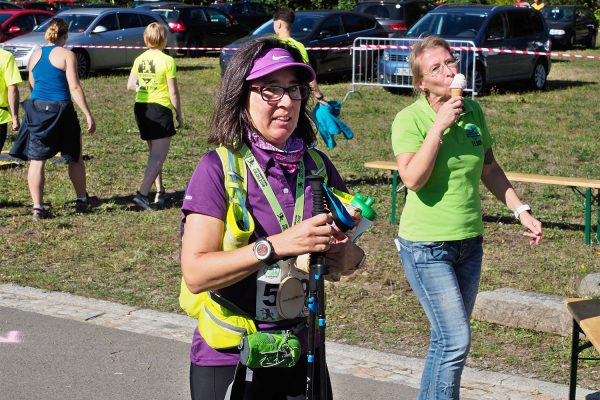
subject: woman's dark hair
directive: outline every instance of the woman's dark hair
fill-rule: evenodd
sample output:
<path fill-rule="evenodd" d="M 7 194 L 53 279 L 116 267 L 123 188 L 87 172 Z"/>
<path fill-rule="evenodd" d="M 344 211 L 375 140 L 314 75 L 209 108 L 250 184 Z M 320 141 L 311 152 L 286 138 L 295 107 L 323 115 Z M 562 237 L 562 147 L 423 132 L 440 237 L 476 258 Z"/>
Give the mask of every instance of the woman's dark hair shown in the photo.
<path fill-rule="evenodd" d="M 282 48 L 287 50 L 297 62 L 303 63 L 302 57 L 298 50 L 274 38 L 262 38 L 248 42 L 236 52 L 227 65 L 216 101 L 215 108 L 211 116 L 210 123 L 211 130 L 207 143 L 214 145 L 223 145 L 234 151 L 239 150 L 243 143 L 243 138 L 249 128 L 255 129 L 251 122 L 246 106 L 250 86 L 246 78 L 250 73 L 255 59 L 264 51 L 274 48 Z M 307 146 L 312 146 L 316 141 L 316 134 L 307 106 L 308 98 L 301 101 L 299 120 L 293 136 L 301 138 Z M 307 73 L 298 74 L 299 79 L 304 79 L 307 85 L 310 79 Z"/>

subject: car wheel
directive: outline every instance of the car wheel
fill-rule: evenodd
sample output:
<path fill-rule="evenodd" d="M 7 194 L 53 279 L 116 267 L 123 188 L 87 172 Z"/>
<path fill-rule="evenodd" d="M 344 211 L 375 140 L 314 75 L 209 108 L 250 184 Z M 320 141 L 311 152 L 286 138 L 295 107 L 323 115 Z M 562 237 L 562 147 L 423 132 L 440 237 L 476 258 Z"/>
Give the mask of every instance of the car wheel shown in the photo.
<path fill-rule="evenodd" d="M 187 50 L 186 55 L 187 57 L 196 58 L 200 57 L 202 53 L 202 51 L 200 50 Z M 202 44 L 201 44 L 197 42 L 192 42 L 187 44 L 187 47 L 203 47 Z"/>
<path fill-rule="evenodd" d="M 595 29 L 594 31 L 590 31 L 588 38 L 587 47 L 593 49 L 597 48 L 596 47 L 597 36 L 597 32 Z"/>
<path fill-rule="evenodd" d="M 546 65 L 542 62 L 538 61 L 533 71 L 531 83 L 533 90 L 543 90 L 546 88 L 547 80 L 547 69 Z"/>
<path fill-rule="evenodd" d="M 486 87 L 485 74 L 482 67 L 481 66 L 477 66 L 475 70 L 475 80 L 474 85 L 475 85 L 474 89 L 476 93 L 476 94 L 480 95 L 485 93 Z"/>
<path fill-rule="evenodd" d="M 76 49 L 78 50 L 74 50 L 77 62 L 77 68 L 78 78 L 82 79 L 87 77 L 90 71 L 90 64 L 89 57 L 85 51 L 80 49 Z"/>
<path fill-rule="evenodd" d="M 571 33 L 568 40 L 568 47 L 569 49 L 573 49 L 575 45 L 575 34 L 573 33 Z"/>

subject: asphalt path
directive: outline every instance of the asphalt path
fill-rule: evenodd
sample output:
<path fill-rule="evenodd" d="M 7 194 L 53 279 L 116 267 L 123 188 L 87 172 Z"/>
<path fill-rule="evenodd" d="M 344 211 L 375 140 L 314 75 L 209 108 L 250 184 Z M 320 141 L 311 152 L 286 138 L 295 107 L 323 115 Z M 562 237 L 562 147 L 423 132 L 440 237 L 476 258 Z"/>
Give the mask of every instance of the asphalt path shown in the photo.
<path fill-rule="evenodd" d="M 160 400 L 189 399 L 189 344 L 179 341 L 125 331 L 68 319 L 58 318 L 11 308 L 0 307 L 0 400 L 7 400 L 80 400 L 84 399 L 121 400 L 145 399 Z M 388 400 L 415 399 L 417 391 L 409 386 L 361 378 L 350 375 L 332 373 L 331 378 L 336 399 L 353 400 L 375 399 Z"/>

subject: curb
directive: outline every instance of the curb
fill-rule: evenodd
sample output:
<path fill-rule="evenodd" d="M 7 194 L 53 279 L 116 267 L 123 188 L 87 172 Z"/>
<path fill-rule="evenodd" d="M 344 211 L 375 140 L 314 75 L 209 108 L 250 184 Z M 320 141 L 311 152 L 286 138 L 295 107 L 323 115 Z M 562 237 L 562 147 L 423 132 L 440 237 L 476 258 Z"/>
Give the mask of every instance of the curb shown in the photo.
<path fill-rule="evenodd" d="M 106 301 L 87 298 L 70 294 L 8 284 L 0 284 L 0 307 L 7 307 L 50 316 L 69 319 L 141 334 L 149 335 L 182 342 L 191 343 L 192 333 L 197 321 L 184 315 L 137 308 Z M 423 360 L 381 352 L 365 348 L 327 341 L 327 352 L 328 364 L 330 372 L 418 388 L 423 365 Z M 479 370 L 467 367 L 464 371 L 461 386 L 461 393 L 464 398 L 482 400 L 560 400 L 568 398 L 568 386 L 500 373 Z M 600 399 L 600 392 L 595 392 L 582 388 L 577 389 L 577 398 L 583 400 Z"/>

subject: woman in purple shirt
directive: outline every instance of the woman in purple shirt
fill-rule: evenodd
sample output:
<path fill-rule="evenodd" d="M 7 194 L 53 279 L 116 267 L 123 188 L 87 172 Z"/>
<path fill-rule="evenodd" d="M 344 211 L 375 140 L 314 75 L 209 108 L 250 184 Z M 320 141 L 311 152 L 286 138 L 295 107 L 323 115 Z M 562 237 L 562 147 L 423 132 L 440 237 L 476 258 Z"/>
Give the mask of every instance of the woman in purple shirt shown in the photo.
<path fill-rule="evenodd" d="M 304 63 L 296 50 L 274 39 L 260 39 L 248 43 L 235 54 L 226 69 L 211 121 L 210 143 L 225 146 L 233 152 L 249 150 L 245 155 L 247 172 L 247 197 L 245 203 L 255 222 L 255 229 L 249 245 L 227 251 L 222 251 L 227 203 L 223 167 L 216 151 L 208 152 L 199 163 L 189 183 L 182 208 L 184 232 L 182 242 L 181 265 L 185 283 L 192 293 L 212 291 L 230 301 L 254 318 L 258 330 L 282 330 L 300 326 L 297 335 L 304 349 L 307 335 L 306 316 L 300 313 L 291 317 L 273 305 L 281 283 L 265 280 L 278 260 L 313 252 L 326 252 L 326 263 L 331 273 L 351 273 L 364 263 L 364 252 L 333 226 L 331 217 L 323 214 L 312 217 L 312 193 L 308 184 L 298 185 L 300 193 L 296 193 L 296 183 L 304 177 L 304 170 L 313 171 L 318 167 L 306 148 L 316 143 L 316 135 L 307 110 L 307 101 L 310 94 L 308 83 L 316 77 L 313 69 Z M 192 399 L 224 399 L 239 360 L 239 349 L 216 350 L 210 347 L 196 329 L 192 343 L 190 380 Z M 244 399 L 304 399 L 306 387 L 306 357 L 301 357 L 301 361 L 289 368 L 262 368 L 252 370 L 252 382 L 246 382 Z M 324 154 L 319 152 L 327 172 L 327 185 L 342 190 L 346 188 L 339 174 Z M 304 203 L 295 201 L 304 194 Z M 267 199 L 274 197 L 277 205 Z"/>

